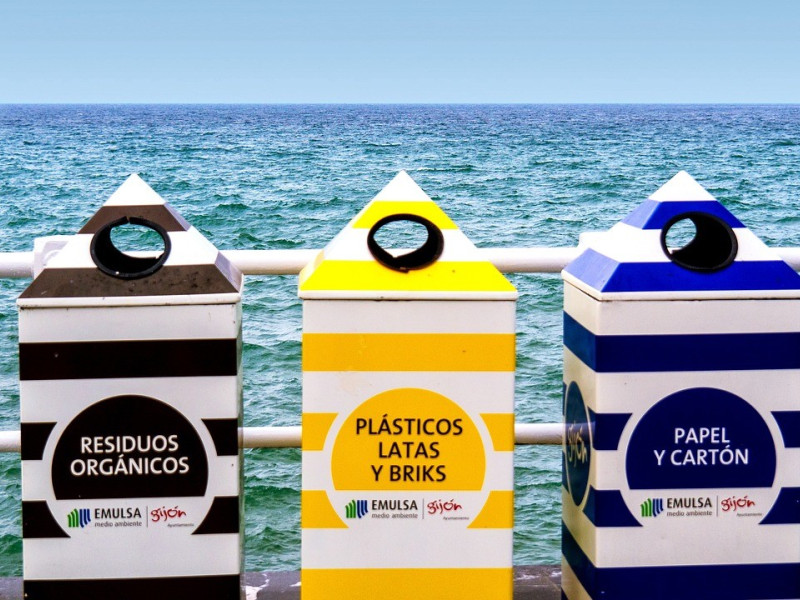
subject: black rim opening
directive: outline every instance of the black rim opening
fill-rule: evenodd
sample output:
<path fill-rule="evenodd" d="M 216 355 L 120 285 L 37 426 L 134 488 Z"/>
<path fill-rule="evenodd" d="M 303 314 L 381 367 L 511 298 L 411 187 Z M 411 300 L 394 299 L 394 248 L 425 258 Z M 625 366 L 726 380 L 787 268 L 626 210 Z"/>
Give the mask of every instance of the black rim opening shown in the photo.
<path fill-rule="evenodd" d="M 90 252 L 92 259 L 98 268 L 105 274 L 121 279 L 136 279 L 148 276 L 159 270 L 167 260 L 171 247 L 170 239 L 165 229 L 157 223 L 138 217 L 122 217 L 106 224 L 95 233 L 90 244 Z M 116 228 L 127 224 L 136 225 L 155 231 L 160 237 L 163 242 L 163 251 L 157 257 L 137 257 L 121 251 L 115 246 L 111 238 L 112 231 Z"/>
<path fill-rule="evenodd" d="M 441 256 L 444 245 L 444 240 L 441 230 L 429 220 L 417 215 L 404 213 L 387 216 L 381 219 L 374 224 L 370 230 L 367 239 L 367 245 L 371 254 L 380 264 L 394 270 L 402 272 L 424 268 L 435 262 Z M 385 225 L 399 221 L 407 221 L 423 225 L 427 232 L 427 239 L 421 246 L 410 252 L 396 256 L 384 249 L 375 239 L 376 233 Z"/>
<path fill-rule="evenodd" d="M 705 272 L 719 271 L 729 266 L 735 260 L 738 250 L 738 244 L 736 236 L 729 224 L 717 216 L 700 212 L 687 212 L 675 216 L 666 223 L 661 232 L 661 246 L 666 256 L 674 263 L 683 268 L 694 271 Z M 672 227 L 685 220 L 689 220 L 694 224 L 696 231 L 695 236 L 683 247 L 671 250 L 667 244 L 667 235 Z"/>

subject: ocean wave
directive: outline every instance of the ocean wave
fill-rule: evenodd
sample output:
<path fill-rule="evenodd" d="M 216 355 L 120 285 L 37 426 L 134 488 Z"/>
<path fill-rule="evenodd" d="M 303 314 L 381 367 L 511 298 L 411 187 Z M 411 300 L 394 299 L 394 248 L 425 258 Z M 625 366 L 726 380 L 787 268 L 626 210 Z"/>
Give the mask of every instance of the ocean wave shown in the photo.
<path fill-rule="evenodd" d="M 775 245 L 800 246 L 800 218 L 795 215 L 800 156 L 793 148 L 800 143 L 800 112 L 768 107 L 595 106 L 233 107 L 16 107 L 0 106 L 0 251 L 30 251 L 35 237 L 75 233 L 131 172 L 137 172 L 180 213 L 222 249 L 279 248 L 321 248 L 402 168 L 477 242 L 485 246 L 575 246 L 581 231 L 609 229 L 682 168 L 710 187 L 741 220 Z M 303 315 L 295 277 L 248 277 L 244 292 L 244 376 L 245 422 L 254 425 L 299 424 L 302 407 L 300 334 Z M 247 570 L 296 569 L 299 565 L 299 449 L 246 450 L 245 473 Z M 517 420 L 555 421 L 561 418 L 561 324 L 562 282 L 558 274 L 508 276 L 521 293 L 518 314 Z M 552 565 L 560 560 L 560 453 L 558 448 L 526 446 L 515 450 L 517 495 L 514 561 Z M 28 281 L 1 280 L 0 293 L 5 306 L 0 319 L 0 383 L 6 391 L 0 402 L 0 429 L 16 430 L 19 422 L 16 299 Z M 19 456 L 0 458 L 0 571 L 19 575 Z"/>

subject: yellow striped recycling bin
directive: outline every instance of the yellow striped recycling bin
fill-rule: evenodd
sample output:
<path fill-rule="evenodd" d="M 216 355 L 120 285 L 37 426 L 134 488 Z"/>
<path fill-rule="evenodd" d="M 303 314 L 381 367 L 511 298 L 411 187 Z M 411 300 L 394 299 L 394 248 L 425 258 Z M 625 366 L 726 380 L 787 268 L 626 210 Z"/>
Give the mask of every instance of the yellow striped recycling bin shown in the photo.
<path fill-rule="evenodd" d="M 481 260 L 474 245 L 405 172 L 399 173 L 300 274 L 299 295 L 303 299 L 302 600 L 334 600 L 342 598 L 505 600 L 512 599 L 512 569 L 515 325 L 516 290 L 491 263 Z M 380 229 L 397 221 L 426 232 L 425 242 L 411 251 L 389 251 L 380 244 Z"/>

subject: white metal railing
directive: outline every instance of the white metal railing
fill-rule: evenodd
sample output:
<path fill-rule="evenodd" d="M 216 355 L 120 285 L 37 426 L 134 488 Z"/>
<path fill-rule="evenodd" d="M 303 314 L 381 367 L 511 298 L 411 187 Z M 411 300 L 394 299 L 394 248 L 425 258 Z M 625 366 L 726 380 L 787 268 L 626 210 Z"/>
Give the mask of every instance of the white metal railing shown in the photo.
<path fill-rule="evenodd" d="M 579 247 L 533 247 L 529 248 L 494 248 L 478 249 L 484 258 L 492 263 L 501 271 L 507 273 L 550 273 L 559 272 L 580 253 Z M 222 253 L 246 275 L 295 275 L 318 254 L 319 250 L 311 249 L 295 249 L 291 250 L 223 250 Z M 67 236 L 36 239 L 35 252 L 0 252 L 0 278 L 31 278 L 35 269 L 46 263 L 49 254 L 58 250 L 66 242 Z M 301 429 L 298 425 L 282 427 L 247 427 L 240 429 L 240 448 L 291 447 L 300 447 Z M 560 423 L 548 423 L 538 424 L 516 423 L 515 428 L 515 444 L 561 445 L 564 426 Z M 20 435 L 18 431 L 0 431 L 0 452 L 20 452 Z M 800 248 L 775 248 L 779 256 L 793 268 L 800 271 Z M 583 235 L 598 235 L 591 233 Z"/>
<path fill-rule="evenodd" d="M 484 258 L 495 265 L 499 270 L 506 273 L 519 272 L 559 272 L 579 254 L 578 248 L 570 247 L 534 247 L 532 248 L 502 248 L 480 249 L 479 251 Z M 297 250 L 223 250 L 223 254 L 246 275 L 296 274 L 318 254 L 319 250 L 295 249 Z M 800 264 L 800 252 L 798 252 L 798 264 Z"/>
<path fill-rule="evenodd" d="M 267 426 L 265 427 L 245 427 L 239 429 L 239 446 L 243 448 L 258 448 L 301 447 L 301 426 Z M 515 427 L 515 444 L 521 444 L 561 445 L 563 427 L 561 423 L 523 424 L 517 423 Z M 20 431 L 0 431 L 0 452 L 20 452 Z"/>
<path fill-rule="evenodd" d="M 34 252 L 5 252 L 0 255 L 0 277 L 9 278 L 27 278 L 31 277 L 33 272 L 34 256 Z"/>
<path fill-rule="evenodd" d="M 496 248 L 479 250 L 485 259 L 491 262 L 502 272 L 558 272 L 579 254 L 578 248 L 572 247 L 535 247 L 531 248 Z M 319 250 L 311 249 L 295 249 L 291 250 L 222 250 L 223 254 L 246 275 L 295 275 L 318 254 Z M 0 253 L 0 277 L 9 278 L 32 278 L 35 263 L 46 264 L 47 254 L 57 251 L 64 242 L 63 236 L 58 236 L 59 240 L 49 247 L 44 247 L 38 252 L 10 252 Z M 798 249 L 797 261 L 800 266 L 800 249 Z M 45 242 L 49 238 L 40 238 Z"/>
<path fill-rule="evenodd" d="M 581 252 L 578 247 L 532 247 L 530 248 L 489 248 L 479 249 L 480 254 L 504 273 L 558 273 Z M 222 253 L 246 275 L 277 275 L 296 274 L 315 257 L 319 250 L 307 249 L 294 249 L 292 250 L 223 250 Z M 36 254 L 32 252 L 10 252 L 0 253 L 0 278 L 28 278 L 32 276 Z M 800 248 L 794 247 L 774 249 L 783 260 L 796 270 L 800 271 Z"/>

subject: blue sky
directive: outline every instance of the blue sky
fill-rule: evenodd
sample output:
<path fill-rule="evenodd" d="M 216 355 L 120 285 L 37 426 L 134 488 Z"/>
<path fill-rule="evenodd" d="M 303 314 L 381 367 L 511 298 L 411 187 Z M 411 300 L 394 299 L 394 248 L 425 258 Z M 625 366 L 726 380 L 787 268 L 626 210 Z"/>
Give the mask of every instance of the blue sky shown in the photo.
<path fill-rule="evenodd" d="M 0 102 L 533 102 L 800 102 L 800 0 L 663 0 L 659 2 L 623 0 L 397 0 L 218 0 L 0 0 Z"/>

